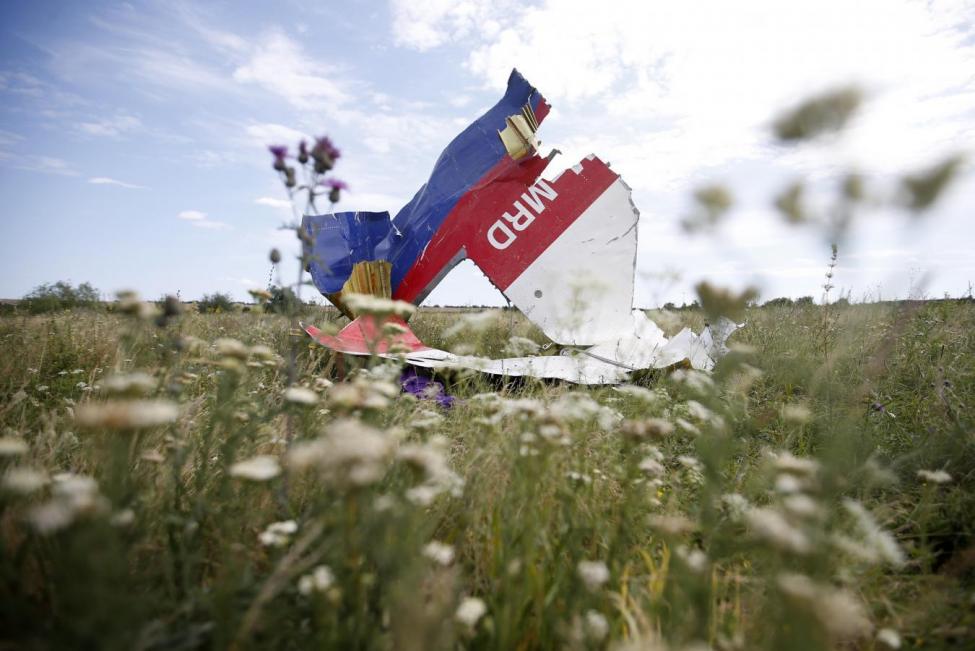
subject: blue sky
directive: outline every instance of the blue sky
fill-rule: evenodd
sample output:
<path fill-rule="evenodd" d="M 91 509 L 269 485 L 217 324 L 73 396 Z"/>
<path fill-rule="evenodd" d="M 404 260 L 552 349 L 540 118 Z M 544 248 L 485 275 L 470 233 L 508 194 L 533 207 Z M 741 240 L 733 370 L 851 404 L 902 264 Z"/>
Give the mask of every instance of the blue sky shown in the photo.
<path fill-rule="evenodd" d="M 830 239 L 819 228 L 786 226 L 771 207 L 771 198 L 795 178 L 811 179 L 812 202 L 824 201 L 837 177 L 852 169 L 865 173 L 879 201 L 859 215 L 849 236 L 841 241 L 836 285 L 856 298 L 905 296 L 910 292 L 964 294 L 975 279 L 974 178 L 970 161 L 932 213 L 920 220 L 890 207 L 900 174 L 919 170 L 975 146 L 975 10 L 971 2 L 926 3 L 903 0 L 764 2 L 457 2 L 290 2 L 2 3 L 0 11 L 0 297 L 19 297 L 42 281 L 89 281 L 105 292 L 133 287 L 149 298 L 177 291 L 187 300 L 220 290 L 244 299 L 247 289 L 267 283 L 270 247 L 294 251 L 293 236 L 276 228 L 291 215 L 265 146 L 327 133 L 344 152 L 335 173 L 351 185 L 339 208 L 397 210 L 424 181 L 439 151 L 462 127 L 496 100 L 511 67 L 518 67 L 555 107 L 539 135 L 544 144 L 562 150 L 553 174 L 591 152 L 609 161 L 631 186 L 641 214 L 637 302 L 646 306 L 693 299 L 692 285 L 701 278 L 738 287 L 757 284 L 765 297 L 819 295 Z M 868 101 L 847 132 L 801 149 L 780 147 L 768 134 L 776 113 L 815 91 L 850 82 L 863 88 Z M 735 193 L 735 208 L 715 234 L 690 236 L 679 227 L 695 187 L 723 182 Z M 467 263 L 450 274 L 428 303 L 501 303 L 501 296 Z"/>

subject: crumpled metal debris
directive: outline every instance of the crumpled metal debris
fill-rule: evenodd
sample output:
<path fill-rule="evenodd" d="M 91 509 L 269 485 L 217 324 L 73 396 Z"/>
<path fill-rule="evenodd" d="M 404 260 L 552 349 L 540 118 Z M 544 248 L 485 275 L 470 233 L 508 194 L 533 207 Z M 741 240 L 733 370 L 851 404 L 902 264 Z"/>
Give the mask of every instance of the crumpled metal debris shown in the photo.
<path fill-rule="evenodd" d="M 707 371 L 726 350 L 725 341 L 738 325 L 724 318 L 697 335 L 686 329 L 670 340 L 642 311 L 633 308 L 639 213 L 631 199 L 631 188 L 604 162 L 593 155 L 548 180 L 542 176 L 557 151 L 542 158 L 536 133 L 550 108 L 542 95 L 514 70 L 501 100 L 454 139 L 439 157 L 429 180 L 393 220 L 388 213 L 349 212 L 305 216 L 302 225 L 310 274 L 318 289 L 350 317 L 356 316 L 343 298 L 360 291 L 418 305 L 458 262 L 470 258 L 499 290 L 552 340 L 564 347 L 561 355 L 498 359 L 461 356 L 424 346 L 401 319 L 392 333 L 370 315 L 359 316 L 336 336 L 323 335 L 311 325 L 305 331 L 322 344 L 346 354 L 401 356 L 411 365 L 429 367 L 459 366 L 499 375 L 556 378 L 589 385 L 624 382 L 632 371 L 683 364 Z"/>

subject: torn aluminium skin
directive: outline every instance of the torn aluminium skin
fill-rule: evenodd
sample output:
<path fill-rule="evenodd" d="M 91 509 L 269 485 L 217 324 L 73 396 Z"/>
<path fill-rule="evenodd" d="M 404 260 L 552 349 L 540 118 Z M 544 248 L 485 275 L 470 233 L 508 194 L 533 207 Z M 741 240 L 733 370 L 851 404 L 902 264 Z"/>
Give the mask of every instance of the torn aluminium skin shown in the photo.
<path fill-rule="evenodd" d="M 303 217 L 310 276 L 321 292 L 353 318 L 341 296 L 350 292 L 369 292 L 419 305 L 455 265 L 470 258 L 502 293 L 555 343 L 566 346 L 562 355 L 499 359 L 460 356 L 424 346 L 402 322 L 405 333 L 392 339 L 396 351 L 378 347 L 381 330 L 375 321 L 360 315 L 333 338 L 308 325 L 306 332 L 325 346 L 347 354 L 405 355 L 407 363 L 428 367 L 461 366 L 493 374 L 561 379 L 584 384 L 610 384 L 625 381 L 633 370 L 683 365 L 709 370 L 737 325 L 727 319 L 697 335 L 686 329 L 670 340 L 641 310 L 633 310 L 639 212 L 633 204 L 630 187 L 595 154 L 548 180 L 542 176 L 556 152 L 542 158 L 535 133 L 551 108 L 542 95 L 514 70 L 502 99 L 455 138 L 439 157 L 429 180 L 392 220 L 387 212 L 347 212 Z"/>

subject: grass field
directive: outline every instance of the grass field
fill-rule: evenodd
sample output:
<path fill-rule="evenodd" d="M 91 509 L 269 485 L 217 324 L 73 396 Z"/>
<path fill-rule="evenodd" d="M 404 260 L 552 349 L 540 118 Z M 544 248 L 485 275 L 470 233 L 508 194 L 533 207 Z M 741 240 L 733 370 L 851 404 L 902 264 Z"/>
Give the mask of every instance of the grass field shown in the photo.
<path fill-rule="evenodd" d="M 730 354 L 710 376 L 684 371 L 651 374 L 630 387 L 596 388 L 537 382 L 508 383 L 458 371 L 445 380 L 458 401 L 449 411 L 399 392 L 396 364 L 336 364 L 328 351 L 290 333 L 286 317 L 258 314 L 184 315 L 162 327 L 134 316 L 82 311 L 0 318 L 0 648 L 47 649 L 445 649 L 975 649 L 975 304 L 961 300 L 896 304 L 752 308 Z M 411 325 L 428 344 L 496 357 L 544 338 L 515 312 L 480 316 L 420 309 Z M 703 314 L 651 312 L 670 335 L 683 325 L 701 328 Z M 288 389 L 292 340 L 298 349 Z"/>

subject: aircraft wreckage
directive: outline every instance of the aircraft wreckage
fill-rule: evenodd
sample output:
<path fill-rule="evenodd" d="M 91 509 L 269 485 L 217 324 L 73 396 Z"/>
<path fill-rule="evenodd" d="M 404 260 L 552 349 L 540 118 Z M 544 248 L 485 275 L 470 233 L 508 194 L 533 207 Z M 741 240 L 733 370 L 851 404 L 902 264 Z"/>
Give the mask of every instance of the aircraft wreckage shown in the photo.
<path fill-rule="evenodd" d="M 497 375 L 554 378 L 582 384 L 612 384 L 625 381 L 633 371 L 682 365 L 708 371 L 726 350 L 724 342 L 737 326 L 728 318 L 707 326 L 699 336 L 686 329 L 668 341 L 661 329 L 633 304 L 639 212 L 631 200 L 631 189 L 608 165 L 593 154 L 549 179 L 542 177 L 557 151 L 541 157 L 536 132 L 551 108 L 543 96 L 514 70 L 501 100 L 456 137 L 441 154 L 426 185 L 391 219 L 388 212 L 345 212 L 305 216 L 302 221 L 308 269 L 317 288 L 352 321 L 336 335 L 326 335 L 313 326 L 303 326 L 313 340 L 344 354 L 403 358 L 411 365 L 430 368 L 463 367 Z M 469 258 L 515 307 L 563 349 L 559 355 L 493 359 L 458 355 L 425 346 L 399 316 L 378 317 L 355 307 L 363 303 L 351 294 L 365 294 L 420 304 L 455 265 Z M 398 327 L 383 327 L 392 319 Z"/>

